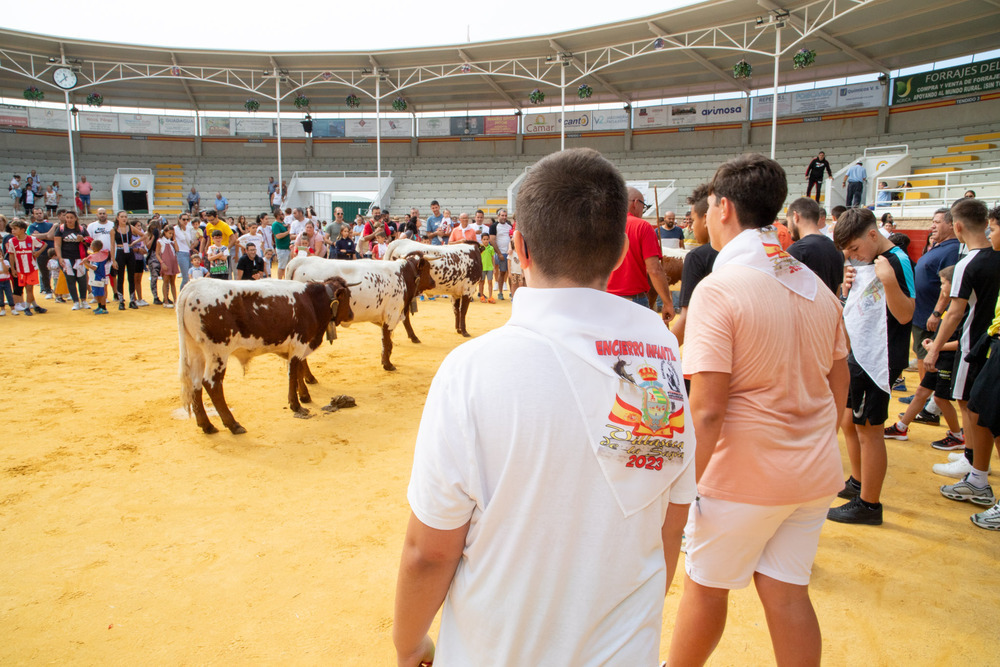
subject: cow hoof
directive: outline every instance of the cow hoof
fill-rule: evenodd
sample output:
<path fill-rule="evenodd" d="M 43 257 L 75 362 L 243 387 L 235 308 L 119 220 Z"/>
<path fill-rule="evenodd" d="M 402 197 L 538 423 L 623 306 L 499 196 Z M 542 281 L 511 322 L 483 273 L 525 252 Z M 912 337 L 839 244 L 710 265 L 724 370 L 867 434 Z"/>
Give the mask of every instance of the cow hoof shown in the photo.
<path fill-rule="evenodd" d="M 298 410 L 293 410 L 293 416 L 297 418 L 304 419 L 308 419 L 312 416 L 309 410 L 300 407 Z"/>
<path fill-rule="evenodd" d="M 384 364 L 383 366 L 384 370 L 389 371 L 394 371 L 397 369 L 396 368 L 393 364 L 389 363 L 390 364 Z"/>
<path fill-rule="evenodd" d="M 300 394 L 299 397 L 300 402 L 305 403 L 310 403 L 311 401 L 311 396 L 308 394 Z"/>
<path fill-rule="evenodd" d="M 218 429 L 210 423 L 201 427 L 205 434 L 213 434 L 218 432 Z"/>
<path fill-rule="evenodd" d="M 313 376 L 308 376 L 304 378 L 305 383 L 310 384 L 317 384 L 317 379 Z"/>
<path fill-rule="evenodd" d="M 231 433 L 235 435 L 242 434 L 246 434 L 246 429 L 237 423 L 233 425 L 230 429 Z"/>
<path fill-rule="evenodd" d="M 410 338 L 411 342 L 412 342 L 416 344 L 420 344 L 421 342 L 416 336 Z"/>
<path fill-rule="evenodd" d="M 460 332 L 463 337 L 471 337 L 471 336 L 467 331 L 464 331 Z"/>

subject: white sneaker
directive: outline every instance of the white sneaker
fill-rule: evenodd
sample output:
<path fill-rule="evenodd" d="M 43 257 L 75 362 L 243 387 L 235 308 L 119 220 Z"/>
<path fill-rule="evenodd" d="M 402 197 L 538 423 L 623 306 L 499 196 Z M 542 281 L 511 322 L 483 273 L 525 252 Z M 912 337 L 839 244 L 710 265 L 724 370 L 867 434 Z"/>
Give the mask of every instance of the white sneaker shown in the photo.
<path fill-rule="evenodd" d="M 945 464 L 934 464 L 932 469 L 934 473 L 944 476 L 961 479 L 972 470 L 972 466 L 965 457 L 964 452 L 959 459 Z"/>
<path fill-rule="evenodd" d="M 80 310 L 83 308 L 83 304 L 80 302 L 74 302 L 74 304 L 71 309 L 72 311 Z"/>
<path fill-rule="evenodd" d="M 953 452 L 948 454 L 948 461 L 951 462 L 957 461 L 960 459 L 965 458 L 964 452 Z"/>
<path fill-rule="evenodd" d="M 52 300 L 53 298 L 53 294 L 49 293 L 46 293 L 44 298 L 47 300 Z"/>
<path fill-rule="evenodd" d="M 175 305 L 167 303 L 169 304 L 164 304 L 164 306 L 163 307 L 167 309 L 173 309 Z"/>
<path fill-rule="evenodd" d="M 2 308 L 0 308 L 0 317 L 6 316 L 6 310 Z"/>
<path fill-rule="evenodd" d="M 81 309 L 86 310 L 90 310 L 90 305 L 81 302 Z"/>
<path fill-rule="evenodd" d="M 1000 530 L 1000 502 L 984 512 L 972 515 L 970 518 L 975 525 L 988 530 Z"/>
<path fill-rule="evenodd" d="M 149 306 L 149 303 L 145 302 L 142 298 L 135 302 L 137 306 L 142 307 Z"/>
<path fill-rule="evenodd" d="M 96 303 L 96 298 L 92 297 L 90 297 L 87 301 L 87 303 Z"/>

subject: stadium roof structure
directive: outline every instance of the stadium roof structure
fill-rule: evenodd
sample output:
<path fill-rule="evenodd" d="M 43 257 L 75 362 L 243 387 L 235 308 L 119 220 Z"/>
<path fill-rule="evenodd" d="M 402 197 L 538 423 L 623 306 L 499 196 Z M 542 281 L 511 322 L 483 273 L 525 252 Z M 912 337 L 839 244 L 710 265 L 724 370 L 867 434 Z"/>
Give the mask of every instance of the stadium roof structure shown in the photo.
<path fill-rule="evenodd" d="M 776 52 L 782 85 L 898 69 L 996 48 L 1000 13 L 999 0 L 789 0 L 780 5 L 774 0 L 715 0 L 647 17 L 538 37 L 437 47 L 363 52 L 295 53 L 176 49 L 91 42 L 0 30 L 0 95 L 19 98 L 27 86 L 36 86 L 57 101 L 54 71 L 67 65 L 77 73 L 77 84 L 69 93 L 71 103 L 83 104 L 88 93 L 99 92 L 110 105 L 205 111 L 241 111 L 249 96 L 261 101 L 261 112 L 269 112 L 277 99 L 288 112 L 296 95 L 306 96 L 312 112 L 347 112 L 346 97 L 354 93 L 362 100 L 361 111 L 374 111 L 376 95 L 385 112 L 394 98 L 404 97 L 408 112 L 531 108 L 529 97 L 535 87 L 548 95 L 549 104 L 559 104 L 561 90 L 569 103 L 578 102 L 577 89 L 583 83 L 594 90 L 587 102 L 632 104 L 641 100 L 736 92 L 771 86 Z M 802 47 L 816 51 L 816 64 L 806 69 L 792 69 L 792 55 Z M 743 58 L 754 67 L 753 79 L 734 79 L 732 65 Z"/>

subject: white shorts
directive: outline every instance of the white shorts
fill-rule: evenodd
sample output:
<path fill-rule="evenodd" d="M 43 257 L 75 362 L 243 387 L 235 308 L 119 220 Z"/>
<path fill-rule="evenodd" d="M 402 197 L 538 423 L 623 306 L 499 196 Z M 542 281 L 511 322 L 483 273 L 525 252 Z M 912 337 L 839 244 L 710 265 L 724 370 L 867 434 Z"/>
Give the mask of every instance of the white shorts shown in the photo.
<path fill-rule="evenodd" d="M 835 495 L 796 505 L 764 506 L 741 503 L 702 496 L 690 509 L 685 531 L 686 541 L 686 572 L 693 581 L 707 587 L 733 590 L 748 587 L 756 571 L 781 582 L 797 585 L 808 585 L 822 527 Z"/>

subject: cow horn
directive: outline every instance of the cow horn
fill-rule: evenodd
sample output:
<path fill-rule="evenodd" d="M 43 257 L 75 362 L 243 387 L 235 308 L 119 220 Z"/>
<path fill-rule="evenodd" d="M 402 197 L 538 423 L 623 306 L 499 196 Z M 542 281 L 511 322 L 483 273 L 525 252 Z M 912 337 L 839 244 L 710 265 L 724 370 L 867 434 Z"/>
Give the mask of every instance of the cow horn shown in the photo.
<path fill-rule="evenodd" d="M 347 288 L 348 287 L 351 287 L 361 285 L 361 281 L 357 281 L 359 282 L 350 283 L 346 283 Z"/>

